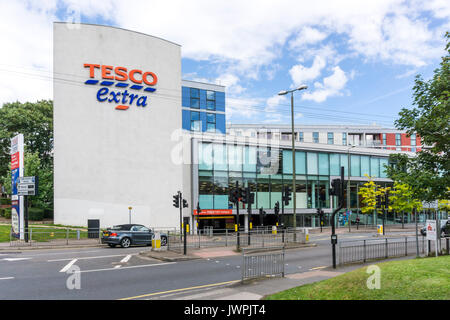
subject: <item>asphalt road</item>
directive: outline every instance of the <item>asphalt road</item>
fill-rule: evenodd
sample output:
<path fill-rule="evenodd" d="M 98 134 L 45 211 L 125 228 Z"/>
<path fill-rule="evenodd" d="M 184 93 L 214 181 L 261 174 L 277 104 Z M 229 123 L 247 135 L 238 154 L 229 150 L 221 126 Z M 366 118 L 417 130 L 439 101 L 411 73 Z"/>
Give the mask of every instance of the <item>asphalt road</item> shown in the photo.
<path fill-rule="evenodd" d="M 35 299 L 71 299 L 113 299 L 134 298 L 157 299 L 177 299 L 186 294 L 228 285 L 241 278 L 241 270 L 242 256 L 236 256 L 173 262 L 162 262 L 158 260 L 139 257 L 137 253 L 150 249 L 146 247 L 132 247 L 127 249 L 103 247 L 99 248 L 32 250 L 19 253 L 0 252 L 0 300 Z M 319 234 L 310 235 L 310 242 L 316 243 L 317 247 L 287 250 L 285 258 L 285 269 L 287 274 L 303 272 L 323 268 L 331 265 L 331 257 L 330 234 Z M 339 234 L 340 240 L 352 240 L 373 239 L 372 233 Z M 79 270 L 80 274 L 73 274 L 74 270 Z"/>

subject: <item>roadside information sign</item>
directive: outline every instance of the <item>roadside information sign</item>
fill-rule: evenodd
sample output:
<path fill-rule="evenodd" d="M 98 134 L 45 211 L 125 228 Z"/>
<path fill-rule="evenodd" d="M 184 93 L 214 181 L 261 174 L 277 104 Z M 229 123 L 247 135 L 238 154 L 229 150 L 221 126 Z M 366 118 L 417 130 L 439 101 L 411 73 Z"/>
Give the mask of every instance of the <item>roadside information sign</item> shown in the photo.
<path fill-rule="evenodd" d="M 426 220 L 426 239 L 429 240 L 436 241 L 436 221 L 434 220 Z"/>

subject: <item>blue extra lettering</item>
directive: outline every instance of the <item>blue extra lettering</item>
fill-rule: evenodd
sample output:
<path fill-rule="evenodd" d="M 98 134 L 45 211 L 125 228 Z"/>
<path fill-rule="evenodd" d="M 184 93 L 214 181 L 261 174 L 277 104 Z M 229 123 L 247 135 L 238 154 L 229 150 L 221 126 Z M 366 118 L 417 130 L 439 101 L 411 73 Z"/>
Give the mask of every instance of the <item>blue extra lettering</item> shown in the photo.
<path fill-rule="evenodd" d="M 136 106 L 140 106 L 144 107 L 148 104 L 146 102 L 147 98 L 146 96 L 142 96 L 140 97 L 139 97 L 136 104 L 138 105 Z"/>
<path fill-rule="evenodd" d="M 97 97 L 98 101 L 103 102 L 107 100 L 106 96 L 105 98 L 100 98 L 103 96 L 107 94 L 108 94 L 109 90 L 108 88 L 103 88 L 99 89 L 97 93 Z"/>

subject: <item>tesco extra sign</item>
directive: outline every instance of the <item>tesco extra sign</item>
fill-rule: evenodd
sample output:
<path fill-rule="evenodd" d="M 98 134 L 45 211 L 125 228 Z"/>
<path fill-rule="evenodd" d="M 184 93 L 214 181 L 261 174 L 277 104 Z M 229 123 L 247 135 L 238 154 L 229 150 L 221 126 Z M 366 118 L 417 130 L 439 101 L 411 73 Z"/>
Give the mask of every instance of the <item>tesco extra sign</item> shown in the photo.
<path fill-rule="evenodd" d="M 85 81 L 85 85 L 99 85 L 100 87 L 97 92 L 96 97 L 99 102 L 105 102 L 117 104 L 115 109 L 120 110 L 127 110 L 130 106 L 134 104 L 138 107 L 147 107 L 147 98 L 146 94 L 156 91 L 154 87 L 158 83 L 158 78 L 153 72 L 136 69 L 130 69 L 123 67 L 117 67 L 106 65 L 84 63 L 84 67 L 89 73 L 89 79 Z"/>

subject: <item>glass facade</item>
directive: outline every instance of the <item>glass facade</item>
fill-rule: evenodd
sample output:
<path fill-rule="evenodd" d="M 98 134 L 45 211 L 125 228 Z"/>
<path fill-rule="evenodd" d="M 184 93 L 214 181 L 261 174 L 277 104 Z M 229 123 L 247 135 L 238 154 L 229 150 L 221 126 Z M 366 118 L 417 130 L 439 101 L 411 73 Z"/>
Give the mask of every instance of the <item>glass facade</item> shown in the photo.
<path fill-rule="evenodd" d="M 182 127 L 184 130 L 206 132 L 226 133 L 225 95 L 224 92 L 202 89 L 191 87 L 182 86 Z"/>
<path fill-rule="evenodd" d="M 262 208 L 267 209 L 273 208 L 276 202 L 281 200 L 282 185 L 292 186 L 293 179 L 292 151 L 265 147 L 260 147 L 226 144 L 199 142 L 198 152 L 199 186 L 199 204 L 202 209 L 231 209 L 233 205 L 228 203 L 228 190 L 238 182 L 241 187 L 250 186 L 252 191 L 256 191 L 254 209 Z M 297 208 L 330 208 L 330 199 L 328 192 L 331 176 L 339 176 L 341 165 L 345 168 L 344 176 L 347 177 L 349 155 L 341 153 L 313 152 L 300 150 L 295 152 L 296 182 L 296 196 Z M 351 154 L 350 159 L 350 177 L 362 177 L 366 174 L 379 178 L 386 178 L 384 165 L 388 165 L 388 158 Z M 351 204 L 356 206 L 358 202 L 357 197 L 357 184 L 351 186 Z M 286 208 L 293 208 L 292 200 Z"/>

